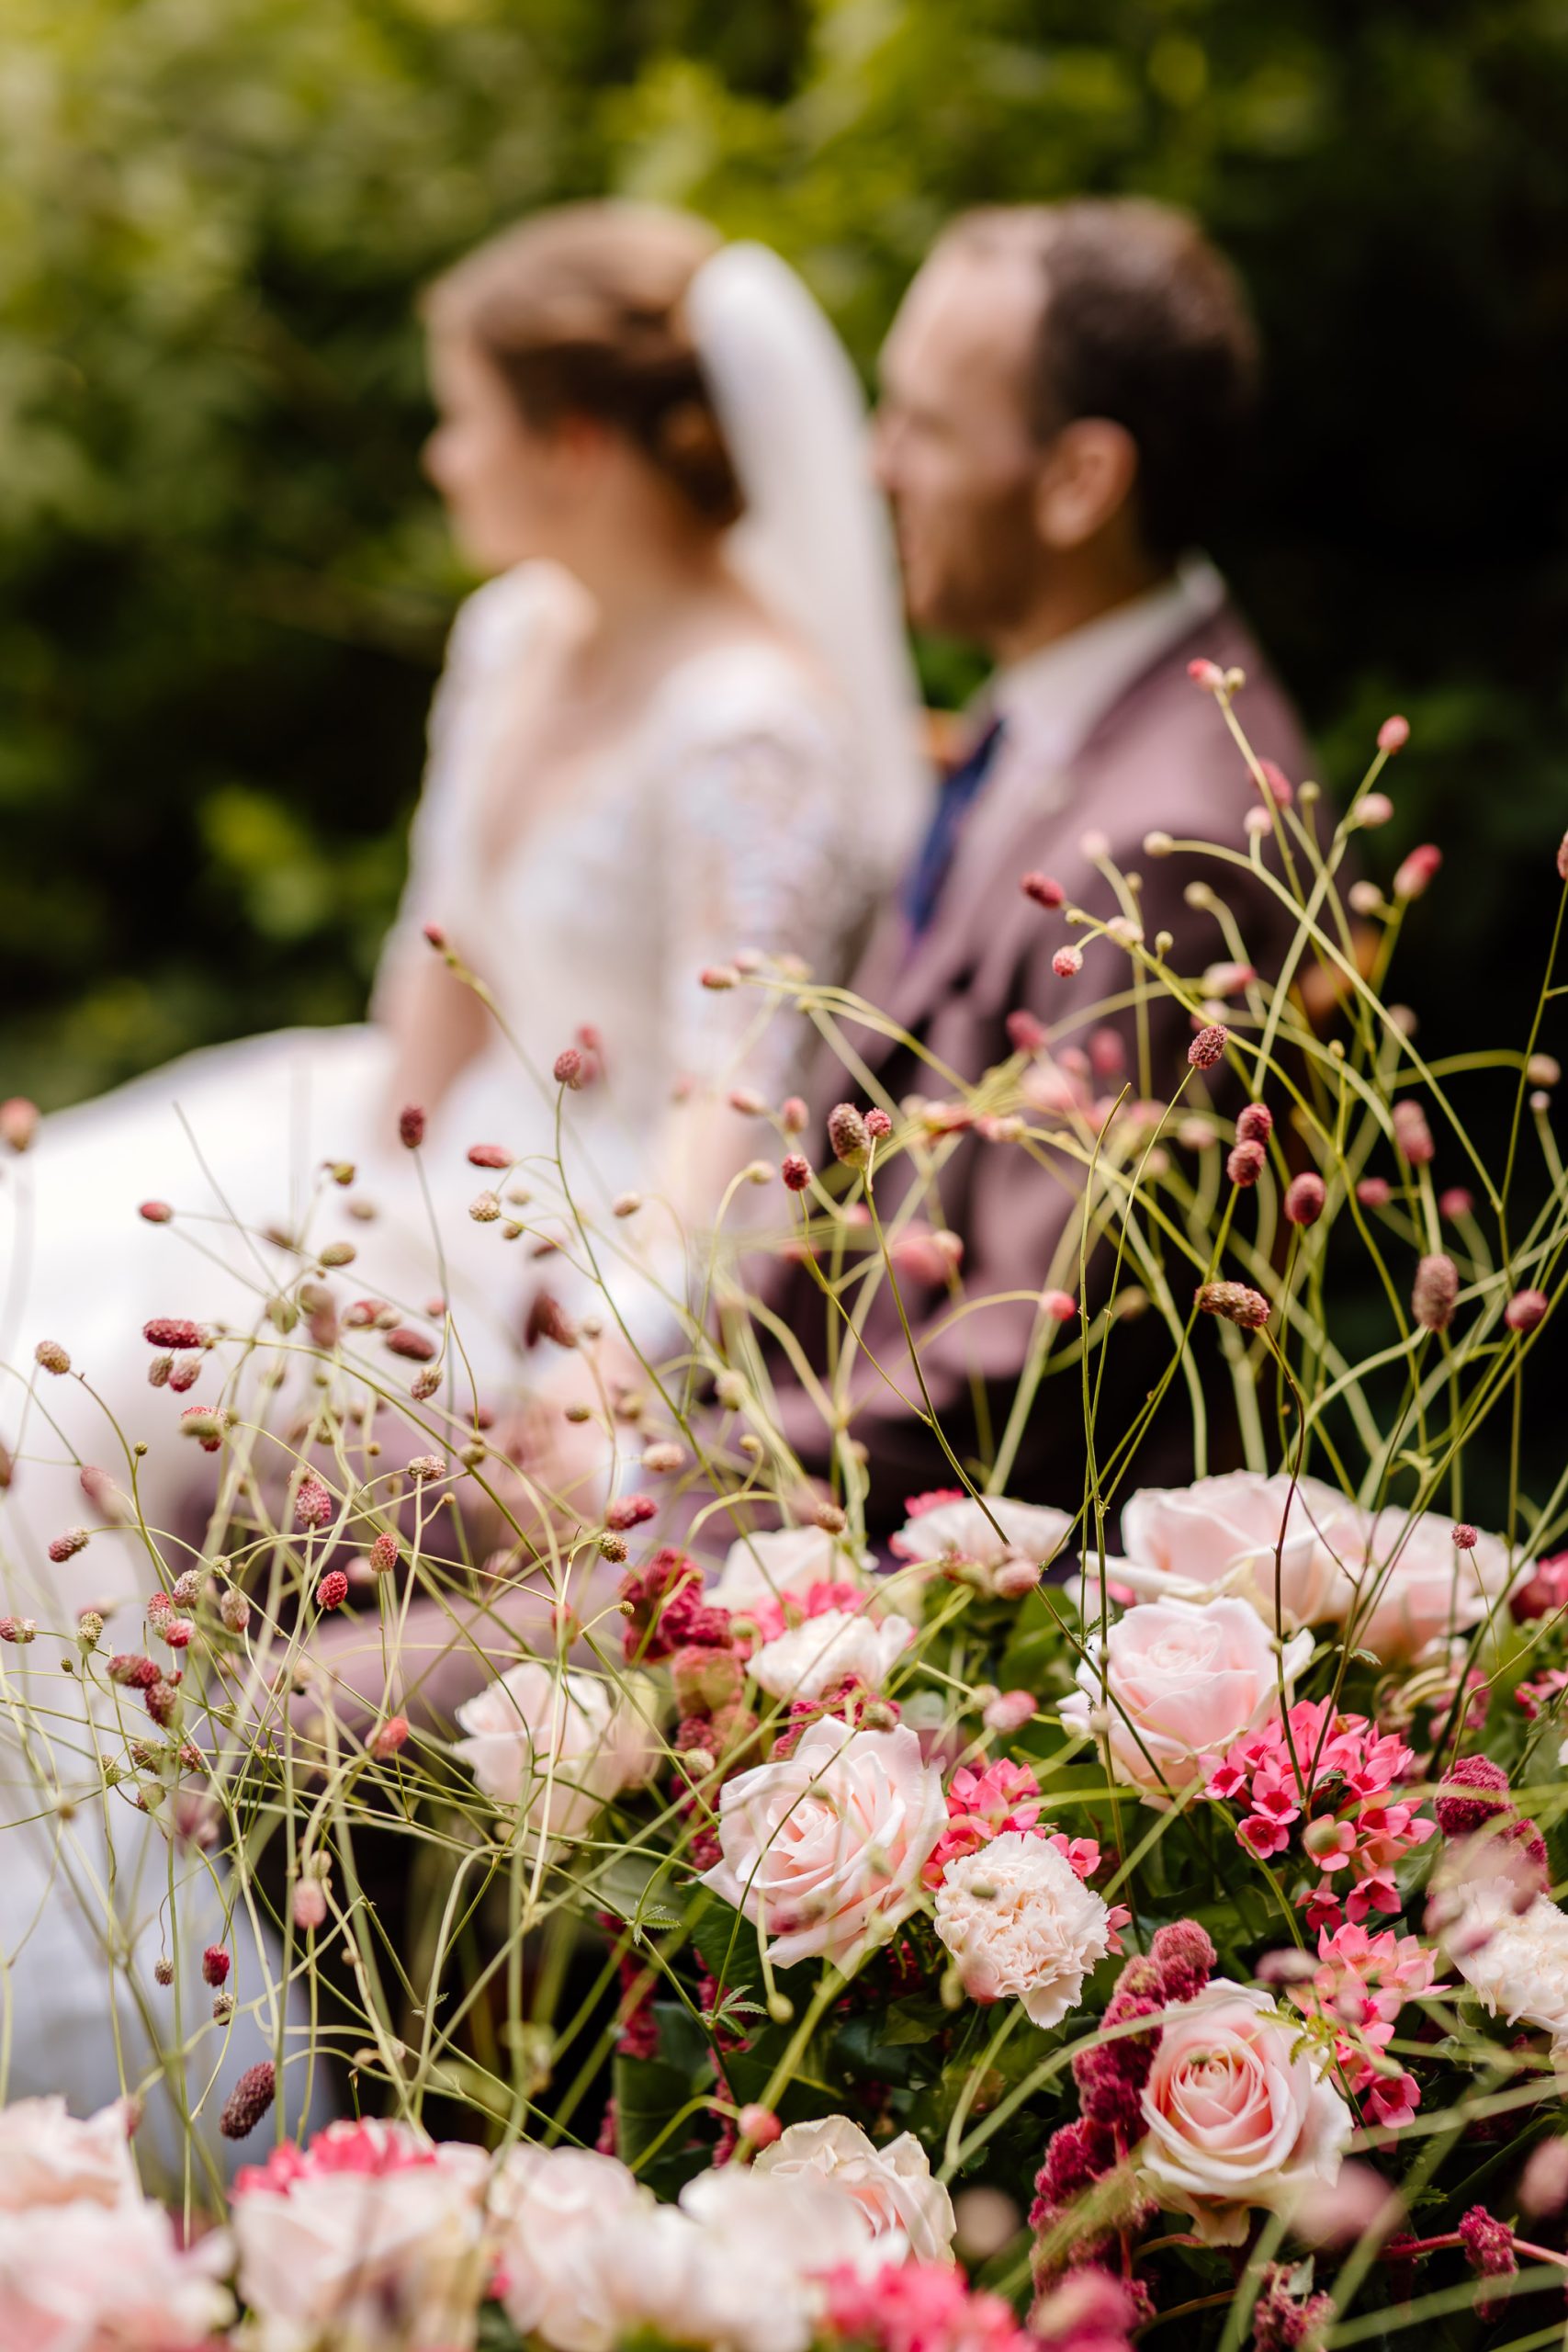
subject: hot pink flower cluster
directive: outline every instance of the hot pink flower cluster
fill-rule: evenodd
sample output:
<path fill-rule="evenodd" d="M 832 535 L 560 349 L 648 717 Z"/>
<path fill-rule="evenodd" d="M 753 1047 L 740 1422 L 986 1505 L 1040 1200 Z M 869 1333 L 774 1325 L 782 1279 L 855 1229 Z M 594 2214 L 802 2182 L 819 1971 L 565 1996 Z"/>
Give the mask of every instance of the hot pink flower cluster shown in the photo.
<path fill-rule="evenodd" d="M 1348 2090 L 1362 2097 L 1378 2122 L 1393 2128 L 1409 2121 L 1419 2103 L 1419 2085 L 1407 2071 L 1394 2077 L 1381 2070 L 1372 2053 L 1387 2051 L 1405 2000 L 1436 1988 L 1436 1958 L 1414 1935 L 1397 1936 L 1390 1929 L 1371 1935 L 1359 1924 L 1344 1924 L 1333 1931 L 1319 1929 L 1319 1965 L 1309 1981 L 1291 1986 L 1292 1997 L 1303 2012 L 1333 2028 L 1335 2056 Z"/>
<path fill-rule="evenodd" d="M 875 2347 L 877 2352 L 1037 2352 L 1043 2343 L 1056 2352 L 1125 2352 L 1137 2314 L 1132 2298 L 1118 2281 L 1102 2270 L 1087 2267 L 1041 2301 L 1027 2330 L 1021 2326 L 1011 2307 L 1000 2295 L 970 2288 L 961 2271 L 949 2264 L 913 2262 L 886 2266 L 868 2277 L 847 2266 L 825 2274 L 827 2332 Z"/>
<path fill-rule="evenodd" d="M 1006 1834 L 1036 1832 L 1043 1805 L 1038 1780 L 1032 1768 L 1000 1758 L 979 1770 L 963 1766 L 953 1773 L 945 1792 L 950 1819 L 922 1872 L 923 1883 L 931 1889 L 940 1886 L 949 1865 Z M 1100 1867 L 1101 1853 L 1098 1839 L 1040 1832 L 1064 1857 L 1078 1881 L 1088 1883 Z M 1125 1905 L 1109 1906 L 1110 1951 L 1120 1953 L 1119 1929 L 1130 1922 L 1131 1913 Z"/>
<path fill-rule="evenodd" d="M 1336 1713 L 1330 1700 L 1303 1702 L 1234 1745 L 1211 1773 L 1205 1793 L 1213 1799 L 1238 1802 L 1246 1810 L 1237 1833 L 1239 1842 L 1260 1860 L 1282 1853 L 1295 1842 L 1324 1875 L 1301 1899 L 1313 1927 L 1337 1928 L 1347 1916 L 1358 1923 L 1374 1910 L 1395 1915 L 1404 1906 L 1392 1872 L 1402 1856 L 1434 1835 L 1434 1824 L 1394 1793 L 1416 1766 L 1414 1752 L 1395 1736 L 1380 1734 L 1368 1718 Z"/>
<path fill-rule="evenodd" d="M 1568 1670 L 1552 1668 L 1517 1685 L 1514 1693 L 1515 1701 L 1529 1720 L 1533 1721 L 1568 1688 Z"/>
<path fill-rule="evenodd" d="M 747 1602 L 745 1616 L 756 1625 L 756 1646 L 775 1639 L 792 1625 L 832 1612 L 856 1613 L 866 1606 L 870 1596 L 863 1587 L 840 1582 L 819 1581 L 812 1583 L 802 1596 L 760 1596 Z"/>
<path fill-rule="evenodd" d="M 375 2177 L 416 2166 L 434 2165 L 437 2160 L 435 2145 L 400 2125 L 365 2120 L 335 2122 L 320 2131 L 304 2151 L 288 2142 L 272 2149 L 263 2164 L 240 2168 L 233 2187 L 238 2196 L 259 2188 L 285 2194 L 324 2175 L 355 2174 Z"/>

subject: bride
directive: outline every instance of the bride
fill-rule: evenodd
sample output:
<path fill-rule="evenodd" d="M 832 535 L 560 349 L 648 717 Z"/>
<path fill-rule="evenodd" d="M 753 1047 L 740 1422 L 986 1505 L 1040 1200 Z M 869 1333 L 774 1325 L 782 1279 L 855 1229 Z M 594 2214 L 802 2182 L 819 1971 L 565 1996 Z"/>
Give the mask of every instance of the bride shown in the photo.
<path fill-rule="evenodd" d="M 778 1106 L 796 1080 L 806 1024 L 789 1010 L 788 957 L 833 978 L 920 824 L 922 785 L 890 547 L 861 461 L 861 400 L 846 358 L 799 281 L 764 247 L 725 244 L 687 217 L 604 202 L 544 214 L 489 243 L 436 284 L 425 305 L 438 420 L 426 457 L 464 555 L 489 579 L 458 613 L 437 698 L 406 892 L 364 1026 L 280 1034 L 211 1048 L 47 1121 L 0 1193 L 10 1227 L 0 1433 L 14 1469 L 3 1503 L 5 1608 L 38 1621 L 38 1647 L 0 1653 L 41 1690 L 84 1605 L 121 1612 L 104 1646 L 139 1646 L 130 1600 L 150 1583 L 85 1464 L 130 1484 L 148 1525 L 167 1528 L 197 1454 L 174 1439 L 190 1407 L 246 1404 L 224 1347 L 180 1354 L 162 1394 L 149 1386 L 148 1319 L 179 1317 L 243 1336 L 287 1319 L 302 1272 L 354 1263 L 330 1314 L 365 1297 L 386 1323 L 355 1330 L 384 1384 L 423 1352 L 491 1406 L 540 1363 L 521 1354 L 525 1323 L 582 1313 L 588 1295 L 570 1243 L 578 1216 L 593 1219 L 616 1320 L 646 1353 L 677 1346 L 699 1239 L 769 1131 L 744 1105 Z M 42 1894 L 24 1948 L 40 1983 L 71 1967 Z M 5 1755 L 15 1820 L 38 1810 L 17 1756 Z M 714 989 L 739 955 L 762 985 Z M 14 1963 L 11 1904 L 0 1922 Z"/>

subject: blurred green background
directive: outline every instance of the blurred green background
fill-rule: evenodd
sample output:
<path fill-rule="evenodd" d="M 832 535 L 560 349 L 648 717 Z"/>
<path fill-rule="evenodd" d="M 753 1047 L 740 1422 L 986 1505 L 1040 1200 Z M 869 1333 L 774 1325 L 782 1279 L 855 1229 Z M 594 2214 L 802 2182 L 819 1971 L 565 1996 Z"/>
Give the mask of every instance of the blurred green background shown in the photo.
<path fill-rule="evenodd" d="M 500 222 L 542 201 L 611 188 L 693 204 L 731 232 L 764 235 L 799 263 L 867 365 L 906 277 L 947 214 L 974 200 L 1138 188 L 1195 207 L 1243 266 L 1272 360 L 1265 454 L 1216 547 L 1315 729 L 1325 775 L 1352 775 L 1383 712 L 1404 707 L 1416 734 L 1395 774 L 1398 842 L 1441 841 L 1450 873 L 1414 917 L 1403 985 L 1444 1046 L 1517 1038 L 1532 1004 L 1556 886 L 1550 853 L 1568 815 L 1568 7 L 1560 0 L 0 0 L 0 939 L 6 1019 L 0 1088 L 59 1104 L 197 1043 L 276 1023 L 356 1016 L 399 882 L 428 695 L 458 580 L 416 459 L 427 422 L 412 300 L 423 278 Z"/>

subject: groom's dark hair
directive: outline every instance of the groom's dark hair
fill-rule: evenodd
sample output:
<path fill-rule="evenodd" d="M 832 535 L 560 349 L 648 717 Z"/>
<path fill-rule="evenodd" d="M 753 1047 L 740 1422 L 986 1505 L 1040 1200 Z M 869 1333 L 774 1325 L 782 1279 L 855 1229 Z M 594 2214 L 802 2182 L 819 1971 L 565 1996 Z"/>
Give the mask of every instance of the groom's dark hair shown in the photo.
<path fill-rule="evenodd" d="M 942 241 L 964 249 L 1032 253 L 1041 268 L 1042 309 L 1028 396 L 1032 431 L 1043 442 L 1076 418 L 1100 416 L 1122 425 L 1138 447 L 1137 511 L 1142 537 L 1151 556 L 1172 559 L 1202 538 L 1247 437 L 1256 402 L 1258 366 L 1257 335 L 1236 273 L 1189 215 L 1142 198 L 1084 198 L 1051 205 L 985 208 L 960 217 Z"/>

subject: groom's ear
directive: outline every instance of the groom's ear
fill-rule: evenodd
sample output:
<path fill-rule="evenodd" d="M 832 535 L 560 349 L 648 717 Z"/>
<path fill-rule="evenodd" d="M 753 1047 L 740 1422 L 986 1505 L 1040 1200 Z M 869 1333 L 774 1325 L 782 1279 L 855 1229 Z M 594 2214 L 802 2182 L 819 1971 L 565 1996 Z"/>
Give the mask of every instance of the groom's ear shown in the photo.
<path fill-rule="evenodd" d="M 1129 505 L 1138 476 L 1138 448 L 1130 432 L 1108 418 L 1077 418 L 1059 429 L 1046 445 L 1036 474 L 1032 505 L 1035 526 L 1042 542 L 1055 552 L 1068 552 L 1085 546 Z"/>

